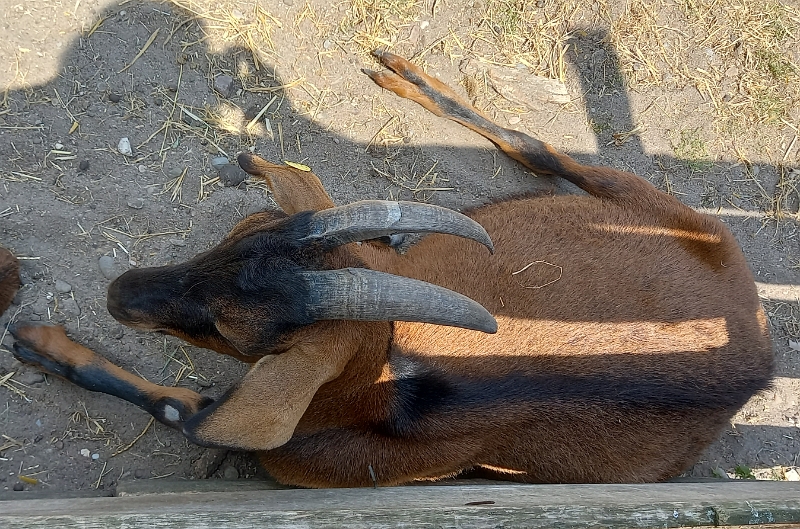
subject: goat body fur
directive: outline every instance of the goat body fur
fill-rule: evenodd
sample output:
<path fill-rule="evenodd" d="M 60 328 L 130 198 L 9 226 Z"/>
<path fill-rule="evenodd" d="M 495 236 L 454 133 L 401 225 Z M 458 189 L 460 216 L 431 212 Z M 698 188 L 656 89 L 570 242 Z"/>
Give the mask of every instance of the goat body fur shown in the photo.
<path fill-rule="evenodd" d="M 403 255 L 380 243 L 349 244 L 318 255 L 291 245 L 303 212 L 334 206 L 315 175 L 248 156 L 239 157 L 243 169 L 268 181 L 284 213 L 266 212 L 243 219 L 217 248 L 182 265 L 130 272 L 116 281 L 109 290 L 109 309 L 120 321 L 145 330 L 161 330 L 254 364 L 245 378 L 215 402 L 186 389 L 156 386 L 131 375 L 70 340 L 60 328 L 25 325 L 14 327 L 16 356 L 88 388 L 103 391 L 134 402 L 199 444 L 259 451 L 261 463 L 279 482 L 312 487 L 389 485 L 453 475 L 477 467 L 522 482 L 626 482 L 666 480 L 689 467 L 749 397 L 768 386 L 772 374 L 773 356 L 767 325 L 747 263 L 734 237 L 720 221 L 696 212 L 634 175 L 611 169 L 583 166 L 540 141 L 491 123 L 441 83 L 397 56 L 380 54 L 388 72 L 367 72 L 378 84 L 478 132 L 537 173 L 563 177 L 582 188 L 588 196 L 529 196 L 500 201 L 466 212 L 493 238 L 495 255 L 472 240 L 437 234 L 424 237 Z M 436 284 L 470 297 L 492 312 L 499 325 L 495 334 L 422 323 L 325 320 L 299 323 L 303 295 L 286 267 L 279 268 L 287 294 L 276 295 L 276 277 L 251 271 L 253 259 L 267 259 L 301 268 L 363 267 Z M 243 285 L 259 296 L 230 294 Z"/>

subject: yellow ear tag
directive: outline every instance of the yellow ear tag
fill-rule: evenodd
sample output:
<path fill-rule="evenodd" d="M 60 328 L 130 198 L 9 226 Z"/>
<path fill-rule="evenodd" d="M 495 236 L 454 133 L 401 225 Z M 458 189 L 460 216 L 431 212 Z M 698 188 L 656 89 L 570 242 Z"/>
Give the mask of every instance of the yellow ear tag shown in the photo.
<path fill-rule="evenodd" d="M 311 168 L 305 165 L 293 162 L 288 161 L 284 161 L 285 164 L 293 168 L 306 172 L 311 172 Z"/>

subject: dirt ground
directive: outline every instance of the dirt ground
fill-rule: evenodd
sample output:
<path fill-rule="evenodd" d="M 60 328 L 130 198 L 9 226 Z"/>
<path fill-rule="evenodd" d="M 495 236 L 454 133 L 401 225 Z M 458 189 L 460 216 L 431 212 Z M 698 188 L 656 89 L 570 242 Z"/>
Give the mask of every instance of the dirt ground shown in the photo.
<path fill-rule="evenodd" d="M 462 91 L 500 124 L 528 131 L 585 162 L 610 165 L 635 172 L 690 205 L 719 217 L 734 231 L 751 263 L 772 327 L 777 364 L 774 388 L 751 400 L 687 475 L 727 478 L 795 479 L 800 451 L 800 241 L 798 237 L 800 90 L 800 10 L 797 2 L 690 0 L 567 1 L 485 0 L 292 0 L 252 2 L 35 1 L 0 0 L 0 205 L 0 243 L 21 257 L 23 288 L 0 322 L 3 331 L 10 320 L 49 321 L 65 325 L 73 338 L 150 381 L 180 385 L 217 397 L 246 371 L 238 362 L 166 337 L 125 329 L 105 312 L 105 293 L 110 277 L 127 269 L 183 261 L 213 245 L 246 214 L 275 205 L 261 184 L 245 181 L 234 166 L 218 170 L 213 164 L 249 149 L 272 161 L 290 161 L 310 165 L 338 204 L 369 198 L 422 200 L 459 208 L 533 189 L 575 193 L 568 184 L 527 174 L 478 136 L 377 88 L 359 70 L 377 67 L 367 51 L 381 45 L 410 58 Z M 202 450 L 128 403 L 77 388 L 17 363 L 10 353 L 11 338 L 0 330 L 0 490 L 112 490 L 119 483 L 147 479 L 248 478 L 259 473 L 248 455 Z M 132 153 L 120 154 L 120 139 L 128 138 Z M 103 256 L 111 257 L 112 269 L 99 269 Z"/>

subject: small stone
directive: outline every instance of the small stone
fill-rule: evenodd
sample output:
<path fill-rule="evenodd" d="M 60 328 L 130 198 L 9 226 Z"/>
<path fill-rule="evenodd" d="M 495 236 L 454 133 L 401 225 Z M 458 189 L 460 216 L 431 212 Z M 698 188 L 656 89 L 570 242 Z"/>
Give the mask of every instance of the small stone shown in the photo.
<path fill-rule="evenodd" d="M 72 286 L 63 280 L 57 279 L 55 283 L 55 290 L 60 293 L 67 293 L 71 291 L 72 290 Z"/>
<path fill-rule="evenodd" d="M 222 165 L 218 170 L 218 172 L 220 179 L 225 187 L 235 187 L 242 183 L 248 176 L 241 168 L 236 165 Z"/>
<path fill-rule="evenodd" d="M 756 165 L 753 165 L 752 168 L 752 172 L 753 176 L 757 176 L 759 175 L 761 170 L 760 166 Z"/>
<path fill-rule="evenodd" d="M 108 94 L 108 99 L 113 103 L 119 103 L 122 99 L 122 95 L 112 92 Z"/>
<path fill-rule="evenodd" d="M 333 43 L 330 39 L 326 39 L 323 43 L 323 48 L 327 50 L 327 49 L 331 49 L 333 47 Z"/>
<path fill-rule="evenodd" d="M 204 388 L 211 387 L 213 384 L 213 382 L 199 377 L 196 380 L 197 385 Z"/>
<path fill-rule="evenodd" d="M 59 450 L 63 449 L 64 447 L 64 442 L 60 440 L 54 443 L 54 447 Z"/>
<path fill-rule="evenodd" d="M 137 479 L 142 479 L 146 477 L 147 475 L 147 471 L 143 469 L 136 469 L 134 472 L 134 478 Z"/>
<path fill-rule="evenodd" d="M 787 481 L 800 481 L 800 473 L 795 469 L 790 469 L 784 472 L 784 476 Z"/>
<path fill-rule="evenodd" d="M 520 123 L 522 119 L 517 116 L 513 116 L 508 119 L 508 123 L 511 125 L 515 125 Z"/>
<path fill-rule="evenodd" d="M 294 0 L 283 0 L 283 3 L 287 6 L 293 6 L 294 4 Z"/>
<path fill-rule="evenodd" d="M 137 166 L 137 168 L 140 174 L 143 174 L 147 172 L 147 168 L 145 165 L 141 164 Z"/>
<path fill-rule="evenodd" d="M 415 45 L 420 41 L 421 31 L 419 24 L 413 24 L 411 28 L 409 35 L 408 40 L 412 45 Z"/>
<path fill-rule="evenodd" d="M 18 382 L 27 386 L 31 386 L 45 382 L 44 381 L 44 376 L 41 372 L 33 371 L 28 371 L 14 378 L 14 380 Z"/>
<path fill-rule="evenodd" d="M 64 146 L 62 143 L 58 143 L 58 142 L 54 144 L 53 148 L 56 150 L 61 150 L 65 147 Z"/>
<path fill-rule="evenodd" d="M 85 448 L 80 450 L 80 454 L 84 457 L 90 457 L 91 454 L 89 450 Z"/>
<path fill-rule="evenodd" d="M 68 298 L 60 302 L 59 307 L 62 313 L 75 317 L 80 316 L 81 312 L 80 308 L 77 303 L 73 298 Z"/>
<path fill-rule="evenodd" d="M 419 26 L 421 30 L 424 30 L 428 28 L 430 23 L 426 20 L 424 20 L 420 22 Z"/>
<path fill-rule="evenodd" d="M 234 480 L 239 478 L 239 474 L 238 470 L 234 467 L 230 465 L 226 465 L 223 470 L 223 475 L 224 479 Z"/>
<path fill-rule="evenodd" d="M 172 239 L 172 238 L 168 240 L 171 244 L 178 247 L 182 247 L 186 246 L 186 244 L 185 240 L 181 239 Z"/>
<path fill-rule="evenodd" d="M 91 459 L 94 460 L 98 460 L 100 456 L 99 455 L 98 453 L 95 453 L 91 455 Z"/>
<path fill-rule="evenodd" d="M 99 268 L 103 276 L 109 279 L 113 280 L 119 275 L 116 270 L 114 259 L 110 256 L 103 256 L 99 258 L 98 263 Z"/>
<path fill-rule="evenodd" d="M 84 171 L 88 170 L 90 165 L 89 161 L 84 159 L 79 164 L 79 169 L 80 171 Z"/>
<path fill-rule="evenodd" d="M 124 137 L 119 140 L 118 145 L 118 151 L 122 154 L 126 156 L 132 156 L 133 153 L 129 139 L 126 137 Z"/>
<path fill-rule="evenodd" d="M 127 201 L 128 208 L 129 207 L 133 209 L 142 209 L 144 204 L 144 203 L 143 199 L 139 198 L 133 198 Z"/>
<path fill-rule="evenodd" d="M 219 170 L 222 166 L 227 165 L 230 163 L 228 158 L 224 156 L 218 156 L 211 158 L 211 162 L 210 162 L 213 168 Z"/>
<path fill-rule="evenodd" d="M 24 491 L 24 485 L 20 482 L 16 482 L 13 486 L 13 490 L 16 491 Z"/>
<path fill-rule="evenodd" d="M 229 75 L 226 74 L 217 76 L 214 80 L 213 86 L 214 90 L 224 97 L 228 98 L 232 95 L 234 86 L 234 79 Z"/>
<path fill-rule="evenodd" d="M 797 341 L 789 340 L 788 344 L 790 349 L 791 349 L 795 351 L 800 351 L 800 341 Z"/>

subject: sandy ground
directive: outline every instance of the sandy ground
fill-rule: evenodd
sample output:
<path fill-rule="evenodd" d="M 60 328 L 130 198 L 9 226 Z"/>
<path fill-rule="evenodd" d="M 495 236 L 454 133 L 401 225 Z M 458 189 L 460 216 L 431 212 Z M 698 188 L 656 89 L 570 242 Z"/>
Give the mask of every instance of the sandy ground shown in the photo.
<path fill-rule="evenodd" d="M 217 170 L 211 160 L 249 149 L 272 161 L 287 160 L 310 165 L 338 204 L 366 198 L 413 199 L 459 208 L 533 189 L 573 193 L 567 184 L 526 174 L 485 140 L 375 87 L 359 70 L 376 66 L 366 51 L 381 44 L 415 60 L 466 94 L 501 124 L 529 131 L 585 162 L 610 165 L 637 173 L 690 205 L 720 217 L 736 234 L 754 271 L 772 327 L 777 361 L 775 387 L 750 401 L 688 475 L 791 479 L 800 454 L 800 304 L 800 242 L 798 238 L 798 129 L 800 125 L 798 15 L 797 2 L 777 3 L 737 0 L 723 10 L 715 1 L 657 2 L 390 1 L 189 3 L 85 0 L 0 3 L 0 193 L 0 243 L 21 257 L 23 288 L 0 322 L 3 330 L 10 319 L 48 321 L 65 325 L 73 338 L 151 381 L 181 385 L 216 397 L 245 372 L 245 365 L 174 340 L 121 327 L 104 310 L 108 276 L 131 268 L 180 262 L 213 245 L 244 215 L 275 204 L 260 184 L 239 181 L 237 168 Z M 108 396 L 87 392 L 17 363 L 10 353 L 11 338 L 3 332 L 0 366 L 0 485 L 3 490 L 111 490 L 120 482 L 145 479 L 247 478 L 259 472 L 248 455 L 209 451 L 194 446 L 135 407 Z M 564 93 L 545 97 L 536 76 L 563 82 Z M 114 270 L 100 271 L 99 258 L 110 256 Z M 133 147 L 129 156 L 118 152 L 122 137 Z"/>

